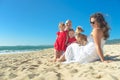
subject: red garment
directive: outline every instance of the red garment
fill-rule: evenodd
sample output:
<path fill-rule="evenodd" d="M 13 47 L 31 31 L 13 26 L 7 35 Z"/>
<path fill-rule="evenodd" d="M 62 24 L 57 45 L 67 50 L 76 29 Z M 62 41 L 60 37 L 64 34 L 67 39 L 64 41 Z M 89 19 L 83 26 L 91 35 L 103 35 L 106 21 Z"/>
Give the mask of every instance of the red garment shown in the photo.
<path fill-rule="evenodd" d="M 76 38 L 74 37 L 70 38 L 69 36 L 68 40 L 68 44 L 70 44 L 76 41 Z"/>
<path fill-rule="evenodd" d="M 65 31 L 61 31 L 63 32 L 57 32 L 57 38 L 54 45 L 55 49 L 59 51 L 65 51 L 66 49 L 66 44 L 67 36 L 67 32 Z"/>

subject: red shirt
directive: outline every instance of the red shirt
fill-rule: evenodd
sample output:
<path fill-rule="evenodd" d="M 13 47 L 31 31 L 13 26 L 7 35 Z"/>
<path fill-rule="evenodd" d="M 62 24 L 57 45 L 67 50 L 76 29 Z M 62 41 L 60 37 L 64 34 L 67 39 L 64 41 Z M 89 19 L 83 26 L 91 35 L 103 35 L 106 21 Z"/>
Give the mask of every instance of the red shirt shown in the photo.
<path fill-rule="evenodd" d="M 76 41 L 75 37 L 70 38 L 69 36 L 68 40 L 68 44 L 70 44 Z"/>
<path fill-rule="evenodd" d="M 65 31 L 61 32 L 57 32 L 57 38 L 54 45 L 55 49 L 59 51 L 65 51 L 66 49 L 66 44 L 67 36 L 67 32 Z"/>

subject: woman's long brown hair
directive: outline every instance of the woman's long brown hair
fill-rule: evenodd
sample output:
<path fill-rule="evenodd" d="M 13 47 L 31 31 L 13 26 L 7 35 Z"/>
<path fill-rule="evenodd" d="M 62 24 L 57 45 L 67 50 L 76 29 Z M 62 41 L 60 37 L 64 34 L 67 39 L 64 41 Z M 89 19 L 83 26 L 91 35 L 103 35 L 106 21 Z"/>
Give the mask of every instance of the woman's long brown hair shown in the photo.
<path fill-rule="evenodd" d="M 94 18 L 99 25 L 99 27 L 103 30 L 104 36 L 105 41 L 108 37 L 109 39 L 109 31 L 110 29 L 104 17 L 101 13 L 96 13 L 94 14 L 90 17 L 91 18 L 89 19 Z"/>

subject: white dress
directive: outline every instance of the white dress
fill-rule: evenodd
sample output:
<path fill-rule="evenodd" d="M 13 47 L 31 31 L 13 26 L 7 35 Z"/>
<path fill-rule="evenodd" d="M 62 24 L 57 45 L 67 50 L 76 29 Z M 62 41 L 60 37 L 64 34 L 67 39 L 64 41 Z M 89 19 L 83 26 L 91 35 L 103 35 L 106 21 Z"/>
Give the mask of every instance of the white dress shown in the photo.
<path fill-rule="evenodd" d="M 86 39 L 88 39 L 88 43 L 84 46 L 79 46 L 79 44 L 75 43 L 73 43 L 67 47 L 65 54 L 65 57 L 66 61 L 64 63 L 78 62 L 81 63 L 87 63 L 92 62 L 98 59 L 99 59 L 99 57 L 96 50 L 94 42 L 92 36 L 91 36 Z M 101 47 L 103 50 L 103 46 L 105 42 L 105 40 L 104 39 L 101 39 Z"/>

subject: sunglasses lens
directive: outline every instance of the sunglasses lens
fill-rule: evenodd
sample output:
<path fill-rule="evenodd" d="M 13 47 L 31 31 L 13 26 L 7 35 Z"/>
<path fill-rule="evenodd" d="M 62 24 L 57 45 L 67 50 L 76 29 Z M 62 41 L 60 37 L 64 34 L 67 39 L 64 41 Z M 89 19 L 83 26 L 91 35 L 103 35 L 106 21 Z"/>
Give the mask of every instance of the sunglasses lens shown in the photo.
<path fill-rule="evenodd" d="M 89 23 L 94 24 L 96 22 L 91 22 Z"/>

